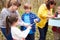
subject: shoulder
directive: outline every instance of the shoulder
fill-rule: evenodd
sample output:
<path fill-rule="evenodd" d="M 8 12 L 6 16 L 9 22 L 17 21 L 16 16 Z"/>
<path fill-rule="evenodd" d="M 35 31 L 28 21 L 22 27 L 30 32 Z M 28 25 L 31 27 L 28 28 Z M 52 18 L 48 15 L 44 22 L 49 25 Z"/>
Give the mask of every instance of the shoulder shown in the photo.
<path fill-rule="evenodd" d="M 39 12 L 40 11 L 47 9 L 46 4 L 41 4 L 39 8 Z"/>
<path fill-rule="evenodd" d="M 42 6 L 46 6 L 45 2 L 43 5 L 42 3 Z"/>
<path fill-rule="evenodd" d="M 7 10 L 7 8 L 3 8 L 1 12 L 6 12 Z"/>
<path fill-rule="evenodd" d="M 37 15 L 33 12 L 30 12 L 30 14 L 35 15 Z"/>
<path fill-rule="evenodd" d="M 11 27 L 11 31 L 14 31 L 19 30 L 17 27 Z"/>
<path fill-rule="evenodd" d="M 6 15 L 8 13 L 7 8 L 3 8 L 1 12 L 1 15 Z"/>
<path fill-rule="evenodd" d="M 32 12 L 31 12 L 30 16 L 32 17 L 36 17 L 36 13 Z"/>
<path fill-rule="evenodd" d="M 41 4 L 40 7 L 46 7 L 46 6 L 45 2 L 44 4 Z"/>

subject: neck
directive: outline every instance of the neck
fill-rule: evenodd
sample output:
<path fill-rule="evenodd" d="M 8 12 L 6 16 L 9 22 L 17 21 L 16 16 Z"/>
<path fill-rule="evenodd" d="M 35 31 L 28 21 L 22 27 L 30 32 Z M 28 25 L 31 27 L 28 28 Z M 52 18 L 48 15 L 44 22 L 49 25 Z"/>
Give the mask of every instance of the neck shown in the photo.
<path fill-rule="evenodd" d="M 16 25 L 14 24 L 11 26 L 16 27 Z"/>
<path fill-rule="evenodd" d="M 26 12 L 28 14 L 31 12 Z"/>

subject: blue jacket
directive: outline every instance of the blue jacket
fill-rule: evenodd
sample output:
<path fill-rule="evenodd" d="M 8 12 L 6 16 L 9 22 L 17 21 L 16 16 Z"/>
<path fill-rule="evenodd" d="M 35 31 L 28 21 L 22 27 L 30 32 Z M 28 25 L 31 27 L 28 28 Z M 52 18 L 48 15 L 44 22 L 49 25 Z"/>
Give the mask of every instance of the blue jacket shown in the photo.
<path fill-rule="evenodd" d="M 34 23 L 34 19 L 36 19 L 37 18 L 39 23 L 40 20 L 34 13 L 30 12 L 29 15 L 30 20 L 30 24 L 34 24 L 32 25 L 32 29 L 31 29 L 34 34 L 36 30 L 36 26 L 35 28 L 36 24 Z M 24 21 L 24 17 L 26 13 L 25 12 L 22 16 L 22 20 Z M 27 28 L 23 26 L 21 26 L 21 30 L 26 30 L 23 28 Z"/>

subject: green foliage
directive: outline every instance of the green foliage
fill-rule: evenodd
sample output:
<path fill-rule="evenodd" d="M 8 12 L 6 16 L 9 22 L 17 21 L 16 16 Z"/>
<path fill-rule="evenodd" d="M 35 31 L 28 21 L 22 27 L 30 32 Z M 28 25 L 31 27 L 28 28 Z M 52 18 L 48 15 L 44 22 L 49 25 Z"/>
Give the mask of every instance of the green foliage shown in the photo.
<path fill-rule="evenodd" d="M 18 8 L 18 9 L 21 16 L 24 12 L 24 11 L 23 7 L 26 2 L 28 2 L 32 5 L 32 11 L 36 13 L 37 14 L 39 6 L 44 2 L 46 1 L 44 0 L 21 0 L 21 4 L 22 4 L 20 8 Z M 46 40 L 53 40 L 53 33 L 51 29 L 53 28 L 51 27 L 50 25 L 47 33 Z M 38 29 L 37 27 L 36 32 L 35 39 L 38 40 L 39 38 L 39 34 Z M 2 34 L 0 30 L 0 40 L 5 40 L 4 36 Z M 0 0 L 0 9 L 4 8 L 3 7 L 3 5 L 2 4 L 6 1 L 4 0 L 3 1 L 3 2 Z M 57 6 L 60 5 L 60 0 L 57 1 L 57 0 L 55 1 L 57 2 Z M 29 1 L 30 1 L 31 2 L 29 2 Z"/>

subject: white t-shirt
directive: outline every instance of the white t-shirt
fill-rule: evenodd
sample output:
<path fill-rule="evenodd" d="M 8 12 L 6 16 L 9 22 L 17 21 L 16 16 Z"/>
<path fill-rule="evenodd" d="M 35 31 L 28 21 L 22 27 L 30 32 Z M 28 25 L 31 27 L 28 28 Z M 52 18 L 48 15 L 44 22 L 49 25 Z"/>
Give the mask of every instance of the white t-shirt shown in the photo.
<path fill-rule="evenodd" d="M 30 31 L 31 27 L 29 27 L 24 31 L 22 31 L 16 27 L 11 26 L 13 27 L 11 27 L 11 32 L 13 39 L 20 40 L 22 40 L 22 38 L 26 38 L 28 34 Z"/>

